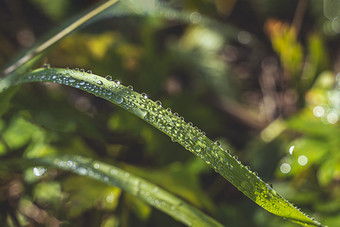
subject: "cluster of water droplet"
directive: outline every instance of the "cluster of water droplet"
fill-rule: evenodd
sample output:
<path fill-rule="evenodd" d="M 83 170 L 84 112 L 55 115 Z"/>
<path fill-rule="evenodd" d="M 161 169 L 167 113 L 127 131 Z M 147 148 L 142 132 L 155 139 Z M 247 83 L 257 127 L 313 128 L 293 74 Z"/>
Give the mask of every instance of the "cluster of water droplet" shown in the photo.
<path fill-rule="evenodd" d="M 119 81 L 114 79 L 109 75 L 104 78 L 94 75 L 89 69 L 86 73 L 84 69 L 52 69 L 49 65 L 45 65 L 44 70 L 40 70 L 31 73 L 26 76 L 21 78 L 21 82 L 28 81 L 46 81 L 63 84 L 87 91 L 121 106 L 127 110 L 134 113 L 170 136 L 173 142 L 177 142 L 182 145 L 188 150 L 202 158 L 206 163 L 211 165 L 216 171 L 220 173 L 233 183 L 235 183 L 233 178 L 234 174 L 229 173 L 236 166 L 240 166 L 246 169 L 248 173 L 252 173 L 249 168 L 243 166 L 238 160 L 237 156 L 231 157 L 228 151 L 226 152 L 221 148 L 221 144 L 217 141 L 214 143 L 204 135 L 206 134 L 191 123 L 186 123 L 183 117 L 179 117 L 178 113 L 173 113 L 170 108 L 164 109 L 160 101 L 155 102 L 149 99 L 145 93 L 140 94 L 133 91 L 133 87 L 130 85 L 126 87 L 121 85 Z M 240 185 L 246 185 L 246 184 L 241 181 Z"/>

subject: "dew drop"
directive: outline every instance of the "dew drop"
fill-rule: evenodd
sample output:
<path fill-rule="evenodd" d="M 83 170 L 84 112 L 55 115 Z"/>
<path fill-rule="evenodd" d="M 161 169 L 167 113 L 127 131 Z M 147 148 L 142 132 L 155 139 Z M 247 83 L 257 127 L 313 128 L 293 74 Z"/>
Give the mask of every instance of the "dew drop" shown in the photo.
<path fill-rule="evenodd" d="M 191 127 L 193 127 L 193 123 L 191 122 L 190 122 L 187 124 Z"/>
<path fill-rule="evenodd" d="M 106 80 L 111 81 L 113 80 L 112 77 L 113 76 L 107 75 L 105 78 Z"/>
<path fill-rule="evenodd" d="M 92 71 L 90 70 L 88 70 L 87 73 L 92 74 Z"/>
<path fill-rule="evenodd" d="M 170 113 L 172 113 L 172 112 L 171 108 L 167 108 L 166 110 Z"/>
<path fill-rule="evenodd" d="M 141 96 L 145 99 L 149 98 L 148 97 L 146 93 L 142 93 Z"/>
<path fill-rule="evenodd" d="M 84 73 L 85 71 L 86 70 L 82 68 L 81 67 L 80 72 Z"/>
<path fill-rule="evenodd" d="M 100 80 L 99 79 L 96 83 L 99 85 L 103 85 L 103 82 Z"/>
<path fill-rule="evenodd" d="M 46 171 L 46 169 L 42 167 L 34 167 L 33 169 L 33 173 L 35 176 L 39 176 L 38 177 L 43 175 Z"/>
<path fill-rule="evenodd" d="M 120 81 L 119 80 L 115 80 L 114 82 L 119 85 L 120 83 Z"/>
<path fill-rule="evenodd" d="M 117 104 L 121 104 L 123 102 L 123 98 L 119 96 L 114 96 L 113 99 L 113 101 L 117 103 Z"/>
<path fill-rule="evenodd" d="M 157 100 L 156 103 L 156 105 L 162 107 L 162 105 L 161 101 Z"/>
<path fill-rule="evenodd" d="M 217 145 L 219 147 L 221 147 L 221 145 L 219 141 L 216 141 L 214 142 L 216 146 Z"/>
<path fill-rule="evenodd" d="M 196 145 L 192 148 L 197 152 L 201 152 L 201 147 L 198 145 Z"/>
<path fill-rule="evenodd" d="M 79 68 L 75 68 L 75 71 L 79 71 Z"/>
<path fill-rule="evenodd" d="M 42 66 L 47 69 L 50 68 L 50 64 L 47 63 Z"/>
<path fill-rule="evenodd" d="M 127 88 L 132 91 L 133 90 L 133 86 L 132 85 L 128 85 L 128 87 Z"/>
<path fill-rule="evenodd" d="M 174 114 L 175 117 L 178 117 L 179 115 L 176 111 Z"/>

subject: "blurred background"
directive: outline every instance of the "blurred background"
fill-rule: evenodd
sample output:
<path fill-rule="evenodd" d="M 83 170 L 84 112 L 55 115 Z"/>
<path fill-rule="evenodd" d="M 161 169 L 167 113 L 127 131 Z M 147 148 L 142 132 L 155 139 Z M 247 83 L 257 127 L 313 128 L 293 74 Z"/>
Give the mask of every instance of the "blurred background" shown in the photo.
<path fill-rule="evenodd" d="M 152 100 L 158 100 L 204 131 L 209 138 L 220 141 L 223 148 L 228 149 L 274 187 L 283 196 L 323 223 L 332 226 L 340 226 L 340 130 L 339 126 L 340 102 L 340 19 L 336 17 L 327 18 L 324 14 L 322 0 L 186 0 L 180 1 L 161 1 L 179 12 L 188 12 L 189 23 L 159 15 L 106 17 L 68 36 L 48 51 L 37 68 L 48 62 L 53 67 L 63 67 L 91 69 L 95 74 L 105 76 L 109 74 L 140 93 L 145 92 Z M 10 226 L 183 226 L 171 218 L 121 190 L 86 178 L 58 170 L 18 165 L 5 161 L 54 154 L 79 154 L 114 164 L 148 180 L 177 195 L 228 226 L 297 226 L 269 213 L 255 204 L 198 158 L 157 130 L 125 111 L 99 98 L 76 89 L 54 84 L 24 84 L 13 98 L 10 108 L 0 119 L 0 153 L 2 162 L 0 170 L 0 222 Z M 5 0 L 0 2 L 0 67 L 4 68 L 18 53 L 30 47 L 47 33 L 73 16 L 96 4 L 97 0 Z"/>

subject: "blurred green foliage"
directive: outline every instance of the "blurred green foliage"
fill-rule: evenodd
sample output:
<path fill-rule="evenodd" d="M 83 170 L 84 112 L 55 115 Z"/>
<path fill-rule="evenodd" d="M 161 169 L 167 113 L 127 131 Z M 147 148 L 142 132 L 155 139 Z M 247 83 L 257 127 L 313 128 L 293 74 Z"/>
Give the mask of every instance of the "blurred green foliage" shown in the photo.
<path fill-rule="evenodd" d="M 140 16 L 103 19 L 67 37 L 55 46 L 39 64 L 47 62 L 56 67 L 70 67 L 90 69 L 103 76 L 108 74 L 154 99 L 158 99 L 204 131 L 211 138 L 218 139 L 255 170 L 281 194 L 329 226 L 340 226 L 340 189 L 339 116 L 340 112 L 339 45 L 339 24 L 337 19 L 327 19 L 323 14 L 321 1 L 312 0 L 304 5 L 299 1 L 249 0 L 207 1 L 186 1 L 168 1 L 172 7 L 190 11 L 192 24 L 155 16 Z M 158 131 L 136 118 L 100 99 L 80 91 L 54 84 L 32 84 L 21 86 L 19 90 L 10 90 L 0 96 L 0 211 L 0 222 L 10 226 L 59 226 L 182 226 L 169 217 L 151 208 L 143 202 L 114 188 L 84 177 L 49 168 L 42 176 L 35 175 L 34 169 L 25 157 L 39 157 L 58 153 L 79 154 L 117 165 L 144 178 L 177 195 L 229 226 L 295 226 L 269 214 L 255 205 L 208 167 Z M 0 65 L 4 66 L 21 49 L 29 46 L 44 33 L 70 16 L 87 8 L 98 1 L 48 1 L 38 0 L 22 1 L 16 0 L 0 3 L 0 20 L 12 23 L 0 23 Z M 200 24 L 201 16 L 217 21 L 220 27 L 208 27 Z"/>

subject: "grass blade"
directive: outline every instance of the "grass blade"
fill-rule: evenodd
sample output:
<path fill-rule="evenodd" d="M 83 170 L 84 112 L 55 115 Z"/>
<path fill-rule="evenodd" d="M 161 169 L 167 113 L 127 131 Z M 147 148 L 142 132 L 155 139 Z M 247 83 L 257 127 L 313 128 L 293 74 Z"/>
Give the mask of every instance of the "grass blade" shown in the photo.
<path fill-rule="evenodd" d="M 110 165 L 94 160 L 80 156 L 73 156 L 65 155 L 63 156 L 53 157 L 32 159 L 36 164 L 50 166 L 69 171 L 95 179 L 120 188 L 129 193 L 141 199 L 147 203 L 167 214 L 177 220 L 189 226 L 224 226 L 200 211 L 196 208 L 188 204 L 170 193 L 147 181 L 112 165 Z"/>
<path fill-rule="evenodd" d="M 92 9 L 81 14 L 70 20 L 70 22 L 66 22 L 62 27 L 52 32 L 48 35 L 46 39 L 41 41 L 28 50 L 16 59 L 14 62 L 4 69 L 4 75 L 9 74 L 13 72 L 30 61 L 36 56 L 40 55 L 42 53 L 47 49 L 78 28 L 82 25 L 98 15 L 110 7 L 119 0 L 109 0 L 101 4 L 100 4 Z"/>
<path fill-rule="evenodd" d="M 296 223 L 307 226 L 322 226 L 321 224 L 301 211 L 278 194 L 270 185 L 266 183 L 247 167 L 241 164 L 237 157 L 232 157 L 227 150 L 222 149 L 219 144 L 215 143 L 205 136 L 205 133 L 185 122 L 184 119 L 162 107 L 159 101 L 155 102 L 151 100 L 144 94 L 140 94 L 122 85 L 118 81 L 114 82 L 111 78 L 104 78 L 87 72 L 67 69 L 47 68 L 40 68 L 15 79 L 9 76 L 0 81 L 0 92 L 12 86 L 23 83 L 32 82 L 51 82 L 58 83 L 70 86 L 86 91 L 109 101 L 136 115 L 166 134 L 174 141 L 179 143 L 191 152 L 199 157 L 230 182 L 249 198 L 268 211 Z"/>

